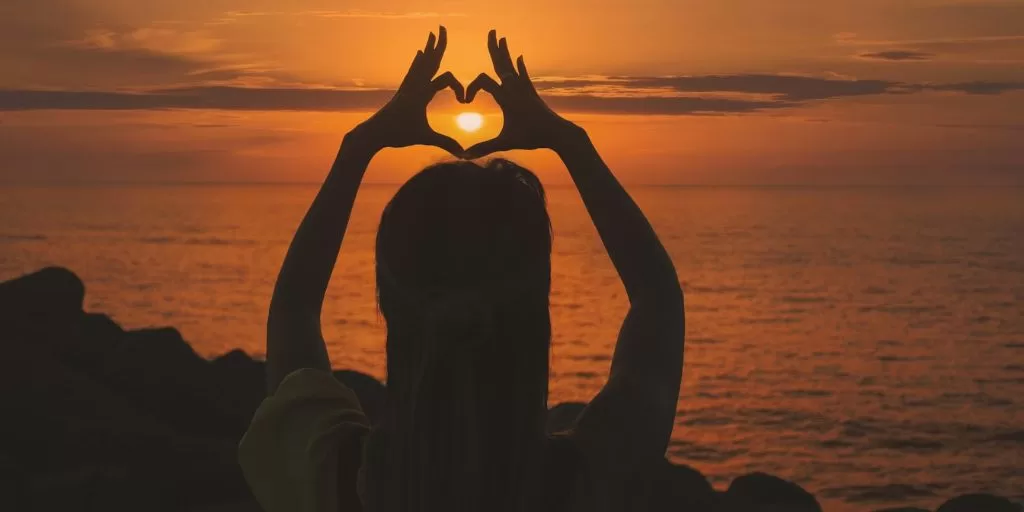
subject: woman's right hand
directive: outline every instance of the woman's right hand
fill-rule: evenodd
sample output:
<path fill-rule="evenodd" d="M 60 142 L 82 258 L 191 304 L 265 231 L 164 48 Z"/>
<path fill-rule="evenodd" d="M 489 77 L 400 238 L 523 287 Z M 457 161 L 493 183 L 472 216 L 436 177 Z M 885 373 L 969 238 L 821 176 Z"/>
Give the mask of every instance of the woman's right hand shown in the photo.
<path fill-rule="evenodd" d="M 491 94 L 502 109 L 504 116 L 504 122 L 501 132 L 493 139 L 476 144 L 465 151 L 464 157 L 470 159 L 479 158 L 495 152 L 517 149 L 551 149 L 558 151 L 562 144 L 569 143 L 578 135 L 584 135 L 582 129 L 558 115 L 547 106 L 534 87 L 527 72 L 522 55 L 513 65 L 505 37 L 497 41 L 496 30 L 491 30 L 488 35 L 488 48 L 494 69 L 500 80 L 500 84 L 485 73 L 481 73 L 466 89 L 466 103 L 471 102 L 480 89 Z"/>
<path fill-rule="evenodd" d="M 450 71 L 433 78 L 439 69 L 447 44 L 446 27 L 440 26 L 437 38 L 430 32 L 425 48 L 418 52 L 406 76 L 391 100 L 375 114 L 356 128 L 351 134 L 357 135 L 374 150 L 385 147 L 399 148 L 415 145 L 432 145 L 443 149 L 458 157 L 463 151 L 462 146 L 451 137 L 437 133 L 430 127 L 426 114 L 427 106 L 438 92 L 446 88 L 451 88 L 459 101 L 463 100 L 463 87 Z"/>

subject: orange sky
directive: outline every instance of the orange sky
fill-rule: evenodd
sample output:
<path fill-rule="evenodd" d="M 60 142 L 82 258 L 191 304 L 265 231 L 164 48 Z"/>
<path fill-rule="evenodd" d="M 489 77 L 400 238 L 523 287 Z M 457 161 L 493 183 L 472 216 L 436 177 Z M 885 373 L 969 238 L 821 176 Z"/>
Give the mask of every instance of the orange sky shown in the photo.
<path fill-rule="evenodd" d="M 323 177 L 342 135 L 387 98 L 427 33 L 441 23 L 449 28 L 449 50 L 443 65 L 465 82 L 489 67 L 484 41 L 489 27 L 508 37 L 513 54 L 522 53 L 551 105 L 585 127 L 624 182 L 641 183 L 726 184 L 1024 183 L 1024 1 L 1016 0 L 713 0 L 592 0 L 492 2 L 435 1 L 289 2 L 216 0 L 201 3 L 164 0 L 6 0 L 0 4 L 0 140 L 1 182 L 186 181 L 316 181 Z M 397 181 L 444 155 L 435 149 L 387 150 L 374 161 L 370 181 Z M 435 127 L 468 143 L 477 140 L 456 132 L 452 117 L 461 109 L 444 94 L 429 111 Z M 514 153 L 509 156 L 537 168 L 545 179 L 564 182 L 564 172 L 550 153 Z M 481 136 L 496 133 L 501 115 L 484 97 L 472 106 L 488 116 Z"/>

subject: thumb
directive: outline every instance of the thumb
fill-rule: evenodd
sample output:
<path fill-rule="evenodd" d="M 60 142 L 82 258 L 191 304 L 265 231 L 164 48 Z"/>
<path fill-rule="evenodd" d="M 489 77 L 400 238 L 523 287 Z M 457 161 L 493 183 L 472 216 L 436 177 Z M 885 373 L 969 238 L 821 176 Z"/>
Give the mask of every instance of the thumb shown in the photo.
<path fill-rule="evenodd" d="M 504 140 L 500 137 L 497 138 L 481 142 L 474 145 L 469 148 L 462 154 L 462 158 L 467 159 L 477 159 L 495 152 L 510 149 Z"/>
<path fill-rule="evenodd" d="M 433 132 L 426 139 L 425 144 L 434 146 L 445 150 L 457 157 L 461 157 L 464 152 L 464 148 L 454 139 L 448 136 Z"/>

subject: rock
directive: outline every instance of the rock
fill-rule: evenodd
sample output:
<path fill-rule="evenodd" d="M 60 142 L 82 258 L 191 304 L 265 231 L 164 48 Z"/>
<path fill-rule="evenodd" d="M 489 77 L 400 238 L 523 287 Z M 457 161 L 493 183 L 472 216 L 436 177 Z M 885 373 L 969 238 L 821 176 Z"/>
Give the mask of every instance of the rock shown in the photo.
<path fill-rule="evenodd" d="M 71 271 L 53 267 L 0 284 L 0 338 L 5 356 L 0 357 L 0 400 L 4 405 L 4 416 L 17 421 L 0 421 L 0 439 L 15 440 L 0 445 L 0 510 L 51 510 L 178 510 L 222 505 L 240 510 L 258 510 L 238 467 L 236 447 L 264 393 L 263 364 L 236 350 L 211 362 L 199 356 L 174 328 L 125 331 L 108 316 L 83 313 L 84 285 Z M 366 397 L 364 402 L 378 408 L 384 397 L 383 385 L 358 372 L 342 372 L 340 378 Z"/>
<path fill-rule="evenodd" d="M 645 479 L 651 484 L 652 496 L 647 509 L 653 511 L 663 510 L 700 512 L 714 510 L 718 501 L 718 497 L 712 486 L 706 477 L 698 471 L 688 466 L 672 463 L 666 460 L 663 464 L 658 466 L 651 474 L 645 475 Z"/>
<path fill-rule="evenodd" d="M 220 391 L 219 402 L 223 408 L 233 410 L 232 415 L 248 422 L 266 395 L 266 381 L 263 362 L 255 360 L 242 350 L 235 349 L 216 358 L 211 361 L 212 374 L 217 386 Z"/>
<path fill-rule="evenodd" d="M 156 417 L 176 431 L 189 436 L 239 438 L 252 416 L 230 406 L 231 400 L 223 395 L 224 391 L 214 374 L 214 368 L 209 361 L 196 354 L 175 328 L 128 331 L 120 343 L 106 355 L 100 370 L 92 376 L 129 402 L 135 408 Z"/>
<path fill-rule="evenodd" d="M 165 452 L 149 453 L 150 461 L 139 460 L 129 464 L 116 464 L 110 461 L 92 463 L 35 475 L 29 486 L 31 510 L 102 510 L 111 512 L 140 510 L 140 504 L 145 504 L 144 510 L 171 512 L 192 506 L 221 503 L 243 502 L 253 499 L 233 460 L 230 465 L 209 456 L 192 453 L 188 457 L 167 457 Z M 146 453 L 153 445 L 136 447 Z"/>
<path fill-rule="evenodd" d="M 246 387 L 265 388 L 265 381 L 264 362 L 255 360 L 241 349 L 235 349 L 213 359 L 211 363 L 216 373 L 227 380 L 244 383 Z"/>
<path fill-rule="evenodd" d="M 72 271 L 59 267 L 49 267 L 0 284 L 0 334 L 7 338 L 49 338 L 66 333 L 67 328 L 81 315 L 85 291 L 83 282 Z"/>
<path fill-rule="evenodd" d="M 45 344 L 53 351 L 52 356 L 56 359 L 92 375 L 101 371 L 109 354 L 121 344 L 126 332 L 108 316 L 100 314 L 83 314 L 74 322 L 68 324 L 68 328 L 61 336 L 49 339 Z"/>
<path fill-rule="evenodd" d="M 264 512 L 260 505 L 254 501 L 249 502 L 227 503 L 223 504 L 199 506 L 185 510 L 184 512 Z"/>
<path fill-rule="evenodd" d="M 265 395 L 264 363 L 237 349 L 210 361 L 198 355 L 174 328 L 125 331 L 108 316 L 83 313 L 84 286 L 75 274 L 63 268 L 47 268 L 0 285 L 0 339 L 4 344 L 4 357 L 0 357 L 0 399 L 6 415 L 18 421 L 0 421 L 0 439 L 18 440 L 0 448 L 0 502 L 17 510 L 139 510 L 249 511 L 258 510 L 239 470 L 236 450 L 238 441 Z M 693 468 L 662 461 L 629 484 L 648 501 L 645 510 L 821 512 L 816 499 L 794 483 L 760 473 L 737 478 L 725 493 L 716 493 L 706 478 Z M 379 420 L 386 405 L 386 387 L 370 375 L 350 370 L 338 370 L 334 376 L 355 391 L 370 420 Z M 586 404 L 574 402 L 560 404 L 550 410 L 546 426 L 551 433 L 571 429 Z M 959 499 L 981 511 L 1001 498 L 977 495 L 958 498 L 943 506 L 959 507 Z M 939 512 L 958 512 L 966 508 L 942 508 Z M 994 512 L 1019 509 L 993 508 Z"/>
<path fill-rule="evenodd" d="M 795 483 L 764 473 L 753 473 L 736 478 L 724 494 L 725 510 L 741 512 L 821 512 L 821 507 L 814 496 Z"/>
<path fill-rule="evenodd" d="M 31 494 L 30 501 L 32 510 L 102 510 L 114 512 L 130 510 L 142 503 L 147 503 L 147 509 L 156 512 L 170 512 L 171 508 L 167 503 L 151 499 L 156 495 L 157 487 L 154 482 L 132 481 L 126 468 L 95 466 L 84 467 L 37 476 L 31 484 Z"/>
<path fill-rule="evenodd" d="M 108 348 L 112 348 L 116 346 L 126 331 L 112 319 L 108 316 L 103 314 L 86 314 L 80 318 L 77 326 L 81 339 L 90 343 L 93 347 L 100 346 Z M 105 352 L 102 350 L 93 350 L 93 352 Z"/>
<path fill-rule="evenodd" d="M 228 390 L 229 399 L 238 404 L 238 410 L 249 420 L 265 396 L 265 362 L 254 359 L 243 351 L 235 349 L 212 360 L 213 374 L 223 388 Z M 383 411 L 386 398 L 386 390 L 383 384 L 372 376 L 353 370 L 334 370 L 333 376 L 354 391 L 359 398 L 363 410 L 372 421 L 378 418 Z"/>
<path fill-rule="evenodd" d="M 80 278 L 70 270 L 60 267 L 49 267 L 0 283 L 0 305 L 5 315 L 16 311 L 23 314 L 54 313 L 74 314 L 82 311 L 85 291 L 84 285 Z"/>
<path fill-rule="evenodd" d="M 12 510 L 24 510 L 28 508 L 28 484 L 24 470 L 17 462 L 4 453 L 0 453 L 0 501 Z"/>
<path fill-rule="evenodd" d="M 546 422 L 546 431 L 549 433 L 555 433 L 570 430 L 578 417 L 586 407 L 586 403 L 576 402 L 565 402 L 557 405 L 549 410 Z"/>
<path fill-rule="evenodd" d="M 239 471 L 236 454 L 238 432 L 221 439 L 204 439 L 186 436 L 86 373 L 57 360 L 30 344 L 13 340 L 16 350 L 7 350 L 0 369 L 0 400 L 4 405 L 4 416 L 18 421 L 0 421 L 0 439 L 15 440 L 0 447 L 4 467 L 14 468 L 16 479 L 3 481 L 16 482 L 29 506 L 15 507 L 10 510 L 137 510 L 142 503 L 146 509 L 160 510 L 163 503 L 186 504 L 245 500 L 249 494 Z M 8 506 L 17 494 L 4 492 L 3 503 Z"/>
<path fill-rule="evenodd" d="M 1022 507 L 1005 498 L 993 495 L 977 493 L 978 494 L 968 494 L 951 499 L 938 508 L 936 512 L 1021 512 Z"/>

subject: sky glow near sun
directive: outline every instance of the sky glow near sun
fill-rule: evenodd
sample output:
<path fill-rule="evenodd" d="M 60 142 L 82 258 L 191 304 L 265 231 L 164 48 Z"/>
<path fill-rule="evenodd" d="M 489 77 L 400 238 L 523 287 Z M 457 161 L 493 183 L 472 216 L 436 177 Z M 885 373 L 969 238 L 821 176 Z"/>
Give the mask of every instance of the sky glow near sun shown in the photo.
<path fill-rule="evenodd" d="M 438 74 L 450 70 L 465 87 L 482 72 L 498 80 L 486 46 L 488 29 L 507 39 L 512 60 L 522 54 L 538 92 L 553 112 L 583 127 L 622 181 L 629 184 L 857 185 L 868 184 L 1024 185 L 1024 154 L 1020 142 L 1024 104 L 1024 1 L 1020 0 L 729 0 L 599 0 L 529 0 L 500 4 L 443 0 L 292 0 L 219 0 L 211 2 L 96 0 L 0 0 L 0 156 L 0 182 L 320 182 L 341 137 L 390 100 L 431 31 L 446 26 L 449 44 Z M 505 118 L 494 98 L 483 90 L 472 104 L 459 103 L 449 91 L 441 91 L 427 113 L 433 128 L 470 146 L 499 134 Z M 372 164 L 371 180 L 397 184 L 446 153 L 426 145 L 381 154 Z M 545 178 L 568 185 L 562 162 L 548 151 L 509 154 Z"/>
<path fill-rule="evenodd" d="M 481 114 L 474 112 L 461 112 L 456 117 L 456 123 L 461 130 L 468 132 L 475 132 L 480 129 L 483 124 L 483 118 Z"/>

